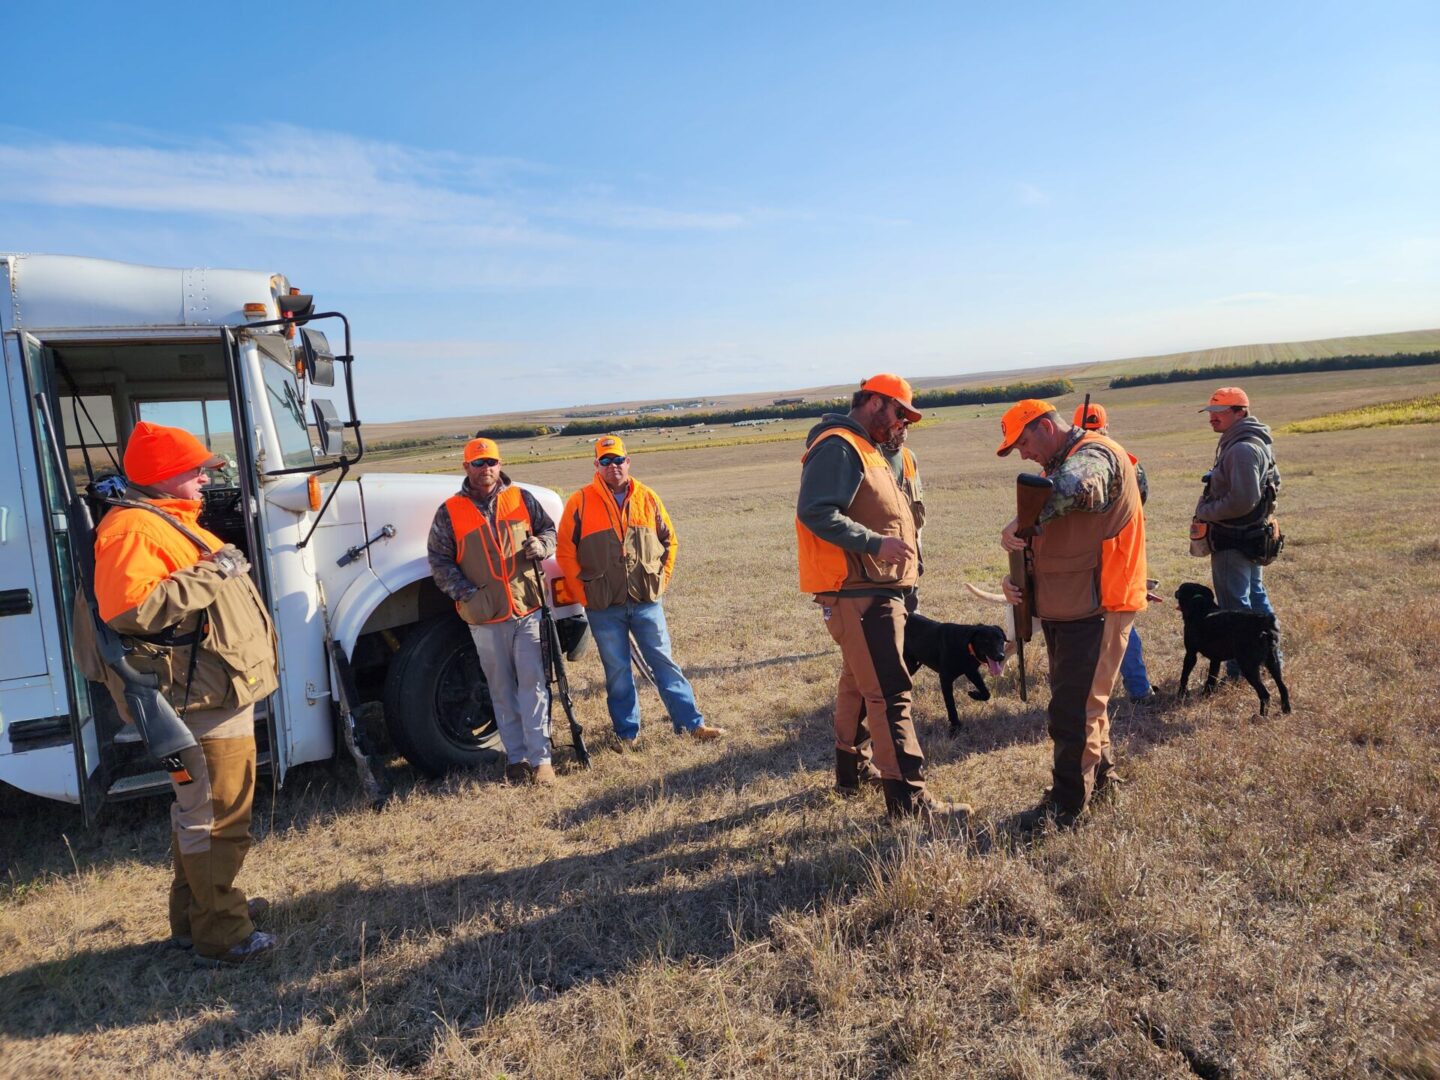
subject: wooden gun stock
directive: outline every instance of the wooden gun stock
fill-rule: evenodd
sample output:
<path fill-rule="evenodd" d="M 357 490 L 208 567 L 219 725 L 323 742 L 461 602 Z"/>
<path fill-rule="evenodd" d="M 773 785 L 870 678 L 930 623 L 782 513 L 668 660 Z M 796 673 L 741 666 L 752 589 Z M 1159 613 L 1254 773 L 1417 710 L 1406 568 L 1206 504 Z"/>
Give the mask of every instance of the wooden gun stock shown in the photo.
<path fill-rule="evenodd" d="M 1038 519 L 1053 489 L 1053 483 L 1049 478 L 1023 472 L 1017 476 L 1016 486 L 1017 506 L 1017 537 L 1028 541 L 1025 550 L 1009 552 L 1010 580 L 1023 591 L 1021 602 L 1015 606 L 1015 643 L 1020 697 L 1023 703 L 1028 701 L 1024 646 L 1031 638 L 1033 631 L 1034 598 L 1033 561 L 1029 541 L 1038 532 Z"/>

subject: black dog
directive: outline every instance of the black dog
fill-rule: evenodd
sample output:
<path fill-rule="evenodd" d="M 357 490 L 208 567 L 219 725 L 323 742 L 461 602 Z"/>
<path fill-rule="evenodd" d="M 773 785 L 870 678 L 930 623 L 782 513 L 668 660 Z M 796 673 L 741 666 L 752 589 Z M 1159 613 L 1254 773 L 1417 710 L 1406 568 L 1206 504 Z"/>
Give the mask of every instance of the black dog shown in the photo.
<path fill-rule="evenodd" d="M 912 677 L 922 665 L 939 673 L 942 692 L 952 728 L 959 728 L 960 722 L 954 701 L 953 684 L 962 674 L 977 688 L 968 693 L 976 701 L 987 701 L 991 695 L 980 673 L 980 664 L 986 664 L 992 677 L 998 677 L 1004 666 L 1006 637 L 1001 627 L 994 625 L 969 625 L 937 622 L 920 614 L 912 614 L 907 618 L 904 645 L 904 661 Z"/>
<path fill-rule="evenodd" d="M 1280 632 L 1274 615 L 1242 611 L 1224 611 L 1217 606 L 1211 588 L 1195 583 L 1183 583 L 1174 594 L 1184 621 L 1184 644 L 1186 652 L 1177 695 L 1181 700 L 1186 696 L 1188 680 L 1196 664 L 1198 654 L 1209 659 L 1209 669 L 1203 692 L 1206 696 L 1214 690 L 1221 661 L 1235 660 L 1244 679 L 1256 690 L 1260 702 L 1259 713 L 1265 715 L 1270 695 L 1260 680 L 1260 668 L 1262 664 L 1268 669 L 1278 688 L 1283 713 L 1291 713 L 1288 690 L 1283 680 L 1279 654 Z"/>

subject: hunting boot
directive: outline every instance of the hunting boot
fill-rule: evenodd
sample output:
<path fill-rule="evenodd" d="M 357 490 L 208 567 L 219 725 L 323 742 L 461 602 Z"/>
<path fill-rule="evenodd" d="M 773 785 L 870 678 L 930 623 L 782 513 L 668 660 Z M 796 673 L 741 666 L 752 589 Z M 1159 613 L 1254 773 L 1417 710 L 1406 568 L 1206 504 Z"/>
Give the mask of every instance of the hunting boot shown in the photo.
<path fill-rule="evenodd" d="M 888 779 L 883 781 L 887 817 L 893 820 L 908 818 L 917 818 L 932 828 L 953 825 L 961 829 L 967 829 L 972 809 L 968 803 L 952 803 L 934 798 L 923 787 L 917 788 L 907 781 L 893 781 Z"/>
<path fill-rule="evenodd" d="M 858 754 L 836 748 L 836 779 L 834 790 L 837 794 L 845 798 L 855 798 L 861 795 L 865 787 L 880 788 L 882 784 L 881 775 L 872 762 Z"/>

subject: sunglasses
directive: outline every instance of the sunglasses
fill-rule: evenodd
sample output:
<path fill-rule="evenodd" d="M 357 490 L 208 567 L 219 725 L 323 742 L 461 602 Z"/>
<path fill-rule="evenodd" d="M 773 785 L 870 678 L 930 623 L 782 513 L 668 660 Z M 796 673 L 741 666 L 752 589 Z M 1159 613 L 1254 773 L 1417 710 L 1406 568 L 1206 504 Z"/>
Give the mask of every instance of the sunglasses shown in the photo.
<path fill-rule="evenodd" d="M 613 466 L 622 465 L 628 461 L 628 456 L 608 454 L 597 459 L 600 466 Z"/>
<path fill-rule="evenodd" d="M 491 457 L 474 459 L 468 463 L 473 467 L 493 467 L 500 464 L 499 459 Z"/>

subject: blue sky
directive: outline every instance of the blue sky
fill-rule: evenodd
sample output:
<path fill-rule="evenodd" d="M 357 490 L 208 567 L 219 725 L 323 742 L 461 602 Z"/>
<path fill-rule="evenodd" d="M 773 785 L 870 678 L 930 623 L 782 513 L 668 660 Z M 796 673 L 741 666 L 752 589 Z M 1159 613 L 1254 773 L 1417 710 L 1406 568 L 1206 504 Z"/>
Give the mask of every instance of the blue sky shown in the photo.
<path fill-rule="evenodd" d="M 375 4 L 253 6 L 66 4 L 6 4 L 0 19 L 8 67 L 0 121 L 0 249 L 84 254 L 161 265 L 245 266 L 276 270 L 353 318 L 362 416 L 385 420 L 850 382 L 884 368 L 915 376 L 1032 366 L 1242 343 L 1440 326 L 1440 6 L 1432 3 L 1135 5 L 1105 4 Z"/>

